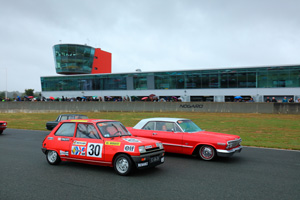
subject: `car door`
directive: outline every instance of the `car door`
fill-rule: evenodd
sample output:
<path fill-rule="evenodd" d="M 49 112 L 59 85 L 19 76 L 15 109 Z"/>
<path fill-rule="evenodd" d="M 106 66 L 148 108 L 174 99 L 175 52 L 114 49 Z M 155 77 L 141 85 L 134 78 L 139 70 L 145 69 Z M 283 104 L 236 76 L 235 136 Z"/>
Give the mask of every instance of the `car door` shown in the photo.
<path fill-rule="evenodd" d="M 138 129 L 132 129 L 133 133 L 134 131 L 133 135 L 141 137 L 144 137 L 154 139 L 154 135 L 156 138 L 156 133 L 154 132 L 155 130 L 156 123 L 155 121 L 151 121 L 147 123 L 146 123 L 144 127 L 140 130 L 143 130 L 141 131 Z"/>
<path fill-rule="evenodd" d="M 70 147 L 73 141 L 73 137 L 75 132 L 76 123 L 68 122 L 64 123 L 62 123 L 55 133 L 53 139 L 53 144 L 55 144 L 55 148 L 59 154 L 62 158 L 66 158 L 69 157 L 70 153 Z"/>
<path fill-rule="evenodd" d="M 84 161 L 92 163 L 100 163 L 104 160 L 104 156 L 103 141 L 100 136 L 99 133 L 95 127 L 94 124 L 90 123 L 77 123 L 76 132 L 71 148 L 71 156 L 70 154 L 71 159 L 84 162 Z"/>
<path fill-rule="evenodd" d="M 168 122 L 158 121 L 155 123 L 155 127 L 153 131 L 152 132 L 153 139 L 155 139 L 161 141 L 163 144 L 166 152 L 178 153 L 182 153 L 182 140 L 183 136 L 182 133 L 175 123 L 171 122 Z"/>

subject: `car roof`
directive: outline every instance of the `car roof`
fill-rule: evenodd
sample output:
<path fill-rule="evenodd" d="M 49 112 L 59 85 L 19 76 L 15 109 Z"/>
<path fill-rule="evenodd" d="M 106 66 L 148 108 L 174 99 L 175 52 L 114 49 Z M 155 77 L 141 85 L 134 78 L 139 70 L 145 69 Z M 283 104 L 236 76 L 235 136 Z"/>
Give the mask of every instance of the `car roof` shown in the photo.
<path fill-rule="evenodd" d="M 161 121 L 170 122 L 174 122 L 174 123 L 180 120 L 188 120 L 190 119 L 182 118 L 171 118 L 161 117 L 157 117 L 155 118 L 149 118 L 143 119 L 134 126 L 133 128 L 137 129 L 141 129 L 147 122 L 152 121 Z"/>
<path fill-rule="evenodd" d="M 116 120 L 102 119 L 69 119 L 67 120 L 62 120 L 62 122 L 86 122 L 90 123 L 105 122 L 111 122 L 109 121 L 117 122 Z"/>
<path fill-rule="evenodd" d="M 158 117 L 154 118 L 147 118 L 142 120 L 147 121 L 166 121 L 177 122 L 179 120 L 188 120 L 190 119 L 182 118 L 171 118 L 161 117 Z"/>
<path fill-rule="evenodd" d="M 77 114 L 59 114 L 62 116 L 85 116 L 87 115 Z"/>

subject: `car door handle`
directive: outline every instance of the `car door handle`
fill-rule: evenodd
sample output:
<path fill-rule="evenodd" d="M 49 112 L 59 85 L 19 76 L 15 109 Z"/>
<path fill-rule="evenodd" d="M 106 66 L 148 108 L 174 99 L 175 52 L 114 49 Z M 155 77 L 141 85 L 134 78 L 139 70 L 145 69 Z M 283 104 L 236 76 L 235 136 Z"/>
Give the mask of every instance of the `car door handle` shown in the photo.
<path fill-rule="evenodd" d="M 157 135 L 157 133 L 152 133 L 152 135 Z"/>

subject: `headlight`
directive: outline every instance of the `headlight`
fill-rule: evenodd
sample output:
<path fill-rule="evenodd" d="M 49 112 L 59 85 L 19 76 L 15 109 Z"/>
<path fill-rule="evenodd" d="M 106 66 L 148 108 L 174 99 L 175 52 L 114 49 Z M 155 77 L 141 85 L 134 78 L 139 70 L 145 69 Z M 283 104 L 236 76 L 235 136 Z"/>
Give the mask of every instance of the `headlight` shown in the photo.
<path fill-rule="evenodd" d="M 233 147 L 234 145 L 233 141 L 227 141 L 227 145 L 226 149 L 229 149 Z"/>
<path fill-rule="evenodd" d="M 232 148 L 232 144 L 228 143 L 227 147 L 225 148 L 228 149 Z"/>
<path fill-rule="evenodd" d="M 144 146 L 139 146 L 139 152 L 141 153 L 145 153 L 146 151 Z"/>
<path fill-rule="evenodd" d="M 159 142 L 157 142 L 156 145 L 158 147 L 161 149 L 163 149 L 163 144 Z"/>

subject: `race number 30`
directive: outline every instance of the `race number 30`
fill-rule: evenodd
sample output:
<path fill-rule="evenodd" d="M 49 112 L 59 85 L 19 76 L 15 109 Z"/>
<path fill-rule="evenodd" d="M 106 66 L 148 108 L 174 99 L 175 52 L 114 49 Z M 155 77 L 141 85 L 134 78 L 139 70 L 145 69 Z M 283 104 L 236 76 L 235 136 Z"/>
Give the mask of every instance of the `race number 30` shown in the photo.
<path fill-rule="evenodd" d="M 103 144 L 95 143 L 88 143 L 87 152 L 87 156 L 92 157 L 97 157 L 102 158 L 102 148 Z"/>

